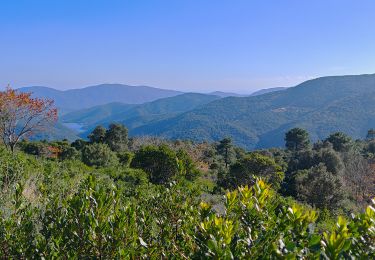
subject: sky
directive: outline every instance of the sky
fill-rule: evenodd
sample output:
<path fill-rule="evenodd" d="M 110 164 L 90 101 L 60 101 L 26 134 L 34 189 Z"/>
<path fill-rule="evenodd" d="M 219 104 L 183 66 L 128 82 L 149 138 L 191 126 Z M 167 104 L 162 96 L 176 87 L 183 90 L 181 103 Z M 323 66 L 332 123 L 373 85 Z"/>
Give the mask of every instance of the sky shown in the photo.
<path fill-rule="evenodd" d="M 186 91 L 210 92 L 215 90 L 248 93 L 264 88 L 295 85 L 309 79 L 329 75 L 361 74 L 375 73 L 375 1 L 370 0 L 211 0 L 6 0 L 0 0 L 0 89 L 9 84 L 14 88 L 34 85 L 65 89 L 76 88 L 105 83 L 120 83 L 132 85 L 144 85 Z"/>

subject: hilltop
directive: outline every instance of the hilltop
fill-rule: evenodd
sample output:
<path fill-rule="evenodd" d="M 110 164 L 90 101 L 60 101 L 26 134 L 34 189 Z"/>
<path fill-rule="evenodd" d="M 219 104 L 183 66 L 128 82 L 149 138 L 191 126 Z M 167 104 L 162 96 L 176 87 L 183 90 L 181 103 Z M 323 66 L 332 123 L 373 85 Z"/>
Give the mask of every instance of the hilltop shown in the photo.
<path fill-rule="evenodd" d="M 156 88 L 145 86 L 132 86 L 120 84 L 103 84 L 99 85 L 91 86 L 83 88 L 64 90 L 57 90 L 52 88 L 36 86 L 20 88 L 19 90 L 23 92 L 32 92 L 35 97 L 47 97 L 53 99 L 60 110 L 63 113 L 72 111 L 115 102 L 119 102 L 129 104 L 139 104 L 153 101 L 159 99 L 178 95 L 183 93 L 178 91 Z"/>
<path fill-rule="evenodd" d="M 283 135 L 288 129 L 299 126 L 308 130 L 314 140 L 320 139 L 334 131 L 342 131 L 356 138 L 363 137 L 368 129 L 375 126 L 375 75 L 345 76 L 335 76 L 319 78 L 307 81 L 297 86 L 282 91 L 278 91 L 255 96 L 243 97 L 229 97 L 217 100 L 191 111 L 163 120 L 144 125 L 133 130 L 134 135 L 155 135 L 175 139 L 187 139 L 216 141 L 226 136 L 231 136 L 237 144 L 250 149 L 283 145 Z"/>

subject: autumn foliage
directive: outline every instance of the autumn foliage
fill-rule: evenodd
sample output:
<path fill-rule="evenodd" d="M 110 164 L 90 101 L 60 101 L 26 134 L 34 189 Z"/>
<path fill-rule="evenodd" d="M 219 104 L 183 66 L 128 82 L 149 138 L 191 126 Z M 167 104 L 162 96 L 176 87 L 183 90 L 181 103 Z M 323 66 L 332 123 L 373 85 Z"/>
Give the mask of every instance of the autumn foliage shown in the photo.
<path fill-rule="evenodd" d="M 34 98 L 30 95 L 33 93 L 22 93 L 9 87 L 4 91 L 0 93 L 0 136 L 5 146 L 13 152 L 17 142 L 23 138 L 29 137 L 34 134 L 45 130 L 52 124 L 57 121 L 57 110 L 54 105 L 54 101 L 49 99 Z"/>

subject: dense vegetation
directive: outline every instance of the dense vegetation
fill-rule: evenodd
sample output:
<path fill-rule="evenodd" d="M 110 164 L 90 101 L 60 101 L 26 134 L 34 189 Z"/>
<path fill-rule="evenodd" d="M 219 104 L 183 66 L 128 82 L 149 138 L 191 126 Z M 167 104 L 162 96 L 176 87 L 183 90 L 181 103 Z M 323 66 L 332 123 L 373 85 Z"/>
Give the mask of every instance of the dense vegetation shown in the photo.
<path fill-rule="evenodd" d="M 171 141 L 147 137 L 129 138 L 127 128 L 119 124 L 112 124 L 107 128 L 97 126 L 88 137 L 89 141 L 79 139 L 71 143 L 66 140 L 50 142 L 46 141 L 31 142 L 22 140 L 14 153 L 0 147 L 0 178 L 1 182 L 0 211 L 0 253 L 3 258 L 206 258 L 226 259 L 273 258 L 327 258 L 331 259 L 354 258 L 370 259 L 375 257 L 375 212 L 372 198 L 375 194 L 373 159 L 375 155 L 375 130 L 370 130 L 366 139 L 354 141 L 343 133 L 333 133 L 323 140 L 315 143 L 310 142 L 309 134 L 304 129 L 292 129 L 285 134 L 286 149 L 277 148 L 249 152 L 235 146 L 230 138 L 225 138 L 217 143 L 182 141 Z"/>
<path fill-rule="evenodd" d="M 171 139 L 192 139 L 198 141 L 217 141 L 227 136 L 231 136 L 236 144 L 248 149 L 256 149 L 274 147 L 282 147 L 285 132 L 294 127 L 302 127 L 308 131 L 314 141 L 323 139 L 331 133 L 337 131 L 345 132 L 353 138 L 362 138 L 368 129 L 374 126 L 375 102 L 375 75 L 360 75 L 358 76 L 349 76 L 327 77 L 307 81 L 297 86 L 281 91 L 269 93 L 257 96 L 243 97 L 230 97 L 217 100 L 188 112 L 167 119 L 157 120 L 131 130 L 132 135 L 156 135 Z"/>

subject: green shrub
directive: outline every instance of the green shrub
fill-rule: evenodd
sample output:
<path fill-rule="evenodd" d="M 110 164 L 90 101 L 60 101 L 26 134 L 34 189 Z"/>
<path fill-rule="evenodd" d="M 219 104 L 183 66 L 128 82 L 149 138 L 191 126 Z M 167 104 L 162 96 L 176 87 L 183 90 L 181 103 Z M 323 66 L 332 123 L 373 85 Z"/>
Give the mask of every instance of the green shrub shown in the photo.
<path fill-rule="evenodd" d="M 118 161 L 116 154 L 112 152 L 108 145 L 100 143 L 93 143 L 95 144 L 86 145 L 82 150 L 82 161 L 86 164 L 90 166 L 104 167 L 116 164 Z"/>
<path fill-rule="evenodd" d="M 150 181 L 155 184 L 165 184 L 169 182 L 178 172 L 178 168 L 177 157 L 174 151 L 166 146 L 158 146 L 160 147 L 152 146 L 146 146 L 136 152 L 134 157 L 131 163 L 131 167 L 141 169 L 145 171 L 149 176 Z"/>
<path fill-rule="evenodd" d="M 127 152 L 121 152 L 117 153 L 117 156 L 119 160 L 119 162 L 122 166 L 129 167 L 131 162 L 134 157 L 134 153 L 129 152 L 125 151 Z"/>
<path fill-rule="evenodd" d="M 90 176 L 80 187 L 76 193 L 62 199 L 52 195 L 43 209 L 33 209 L 24 199 L 23 185 L 16 185 L 11 212 L 8 216 L 0 214 L 0 255 L 5 258 L 101 258 L 106 259 L 123 258 L 127 259 L 152 258 L 171 258 L 175 259 L 186 258 L 200 259 L 204 258 L 223 259 L 344 259 L 373 259 L 375 255 L 375 209 L 369 206 L 364 213 L 353 215 L 350 220 L 339 216 L 336 224 L 323 232 L 316 229 L 317 212 L 295 203 L 291 204 L 277 195 L 270 186 L 258 179 L 252 187 L 241 187 L 225 195 L 225 209 L 219 216 L 208 203 L 198 203 L 196 192 L 178 184 L 172 184 L 167 187 L 158 185 L 152 196 L 140 196 L 133 200 L 124 200 L 115 186 L 107 187 L 94 178 Z"/>

